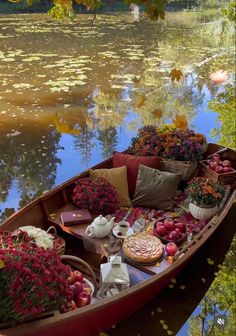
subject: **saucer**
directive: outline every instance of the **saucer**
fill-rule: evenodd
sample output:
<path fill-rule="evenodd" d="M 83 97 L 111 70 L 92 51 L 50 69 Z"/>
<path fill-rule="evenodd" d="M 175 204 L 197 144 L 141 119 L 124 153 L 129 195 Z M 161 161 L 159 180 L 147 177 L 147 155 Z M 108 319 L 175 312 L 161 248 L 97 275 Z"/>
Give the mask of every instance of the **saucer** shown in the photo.
<path fill-rule="evenodd" d="M 115 226 L 112 230 L 113 235 L 117 238 L 122 239 L 123 239 L 133 234 L 134 232 L 132 228 L 130 226 L 128 229 L 125 235 L 120 235 L 118 234 L 119 232 L 118 226 Z"/>

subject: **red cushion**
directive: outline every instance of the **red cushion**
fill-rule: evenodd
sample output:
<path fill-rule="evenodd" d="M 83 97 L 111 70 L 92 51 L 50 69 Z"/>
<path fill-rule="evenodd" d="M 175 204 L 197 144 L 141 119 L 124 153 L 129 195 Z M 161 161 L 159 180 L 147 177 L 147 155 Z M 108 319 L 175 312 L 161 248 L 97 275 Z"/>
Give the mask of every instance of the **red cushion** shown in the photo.
<path fill-rule="evenodd" d="M 113 167 L 115 168 L 123 166 L 127 166 L 127 172 L 128 184 L 129 194 L 132 199 L 135 189 L 139 166 L 141 164 L 148 167 L 153 168 L 158 168 L 160 163 L 160 161 L 159 157 L 155 156 L 139 156 L 123 153 L 117 152 L 113 154 Z"/>

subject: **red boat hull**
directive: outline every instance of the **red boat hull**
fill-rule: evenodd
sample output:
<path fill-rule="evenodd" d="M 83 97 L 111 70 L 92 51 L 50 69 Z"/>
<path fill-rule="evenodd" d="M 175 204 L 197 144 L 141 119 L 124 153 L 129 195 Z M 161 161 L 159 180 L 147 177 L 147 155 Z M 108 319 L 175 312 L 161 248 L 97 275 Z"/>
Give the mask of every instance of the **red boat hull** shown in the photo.
<path fill-rule="evenodd" d="M 32 330 L 32 326 L 25 324 L 15 329 L 13 327 L 7 335 L 23 336 L 40 336 L 44 335 L 51 336 L 96 336 L 102 331 L 108 330 L 118 323 L 131 315 L 163 290 L 169 283 L 171 278 L 175 277 L 176 275 L 185 265 L 181 264 L 181 268 L 175 269 L 175 272 L 168 274 L 168 278 L 161 278 L 158 282 L 154 282 L 147 286 L 137 291 L 132 292 L 119 300 L 117 300 L 103 304 L 97 308 L 81 314 L 67 317 L 68 314 L 61 314 L 57 321 L 53 316 L 54 322 L 51 324 L 47 322 L 45 326 L 40 320 L 38 327 L 36 322 L 34 331 Z"/>

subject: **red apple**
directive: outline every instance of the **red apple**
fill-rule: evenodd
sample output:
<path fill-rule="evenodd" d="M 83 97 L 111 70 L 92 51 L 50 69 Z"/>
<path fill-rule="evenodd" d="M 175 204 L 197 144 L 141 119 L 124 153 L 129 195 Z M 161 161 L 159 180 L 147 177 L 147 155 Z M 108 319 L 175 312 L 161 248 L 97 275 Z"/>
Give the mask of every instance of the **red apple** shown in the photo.
<path fill-rule="evenodd" d="M 70 284 L 73 284 L 76 280 L 76 278 L 74 274 L 75 273 L 71 271 L 70 274 L 70 275 L 67 280 L 68 280 L 69 285 Z"/>
<path fill-rule="evenodd" d="M 83 275 L 80 271 L 76 270 L 73 272 L 75 276 L 76 281 L 75 279 L 75 281 L 81 282 L 83 279 Z"/>
<path fill-rule="evenodd" d="M 68 310 L 66 311 L 71 311 L 77 309 L 77 306 L 74 300 L 73 300 L 69 302 L 67 306 L 69 306 L 67 308 Z"/>
<path fill-rule="evenodd" d="M 178 240 L 178 235 L 175 230 L 174 230 L 170 232 L 168 236 L 168 239 L 172 241 L 173 240 L 174 241 Z"/>
<path fill-rule="evenodd" d="M 209 168 L 213 170 L 216 170 L 214 169 L 218 166 L 218 162 L 216 161 L 211 161 L 209 164 Z"/>
<path fill-rule="evenodd" d="M 78 281 L 77 280 L 74 284 L 74 286 L 76 286 L 78 293 L 83 291 L 84 290 L 84 286 L 83 283 L 82 283 Z"/>
<path fill-rule="evenodd" d="M 176 253 L 178 249 L 175 243 L 174 242 L 171 242 L 167 243 L 165 248 L 168 255 L 170 256 L 174 256 Z"/>
<path fill-rule="evenodd" d="M 77 297 L 76 296 L 75 302 L 77 306 L 78 307 L 82 307 L 87 305 L 91 302 L 91 298 L 90 294 L 87 293 L 87 291 L 82 291 L 84 292 L 80 292 Z"/>
<path fill-rule="evenodd" d="M 163 237 L 167 234 L 167 230 L 165 226 L 163 225 L 159 225 L 155 227 L 155 231 L 159 236 Z"/>
<path fill-rule="evenodd" d="M 227 172 L 231 172 L 233 170 L 232 167 L 226 166 L 223 167 L 223 171 L 224 173 Z"/>
<path fill-rule="evenodd" d="M 74 298 L 78 295 L 79 291 L 78 287 L 73 284 L 74 285 L 70 285 L 70 289 L 72 293 L 73 298 Z"/>
<path fill-rule="evenodd" d="M 219 154 L 213 154 L 215 155 L 211 156 L 210 160 L 212 161 L 216 161 L 219 162 L 220 161 L 220 157 Z"/>
<path fill-rule="evenodd" d="M 167 230 L 170 231 L 174 230 L 175 226 L 174 220 L 171 218 L 166 218 L 164 221 L 164 225 Z"/>
<path fill-rule="evenodd" d="M 180 222 L 176 222 L 178 223 L 175 223 L 175 228 L 178 228 L 181 232 L 185 232 L 185 227 L 184 223 Z"/>
<path fill-rule="evenodd" d="M 87 283 L 85 283 L 83 284 L 84 288 L 84 291 L 91 295 L 92 289 Z"/>
<path fill-rule="evenodd" d="M 163 222 L 161 221 L 157 221 L 155 225 L 157 226 L 162 225 L 163 225 Z"/>
<path fill-rule="evenodd" d="M 68 312 L 68 308 L 67 304 L 63 304 L 59 307 L 61 308 L 59 309 L 61 313 L 65 313 Z"/>
<path fill-rule="evenodd" d="M 231 167 L 231 162 L 229 160 L 225 160 L 223 161 L 222 162 L 222 166 L 225 167 Z"/>
<path fill-rule="evenodd" d="M 181 231 L 179 228 L 175 228 L 174 232 L 178 235 L 176 236 L 179 236 L 181 232 Z"/>
<path fill-rule="evenodd" d="M 215 172 L 217 172 L 219 174 L 223 172 L 223 167 L 219 165 L 215 168 Z"/>

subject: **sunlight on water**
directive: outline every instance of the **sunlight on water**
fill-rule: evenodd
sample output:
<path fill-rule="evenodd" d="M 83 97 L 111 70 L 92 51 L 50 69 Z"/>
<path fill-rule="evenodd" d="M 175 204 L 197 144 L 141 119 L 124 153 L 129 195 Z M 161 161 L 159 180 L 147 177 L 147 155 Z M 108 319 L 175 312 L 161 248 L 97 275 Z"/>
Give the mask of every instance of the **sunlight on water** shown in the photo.
<path fill-rule="evenodd" d="M 0 90 L 1 174 L 1 207 L 2 211 L 10 205 L 9 192 L 13 193 L 15 202 L 10 206 L 15 209 L 29 201 L 31 197 L 37 195 L 77 173 L 111 155 L 113 151 L 126 148 L 131 138 L 142 124 L 153 124 L 160 125 L 166 122 L 172 122 L 178 115 L 186 118 L 189 126 L 205 134 L 209 141 L 215 140 L 210 133 L 213 128 L 221 128 L 216 114 L 208 109 L 207 102 L 223 89 L 223 85 L 215 84 L 209 79 L 209 73 L 225 65 L 232 79 L 232 54 L 234 50 L 232 33 L 229 28 L 227 38 L 219 38 L 220 21 L 205 25 L 195 18 L 195 22 L 185 26 L 177 20 L 178 16 L 173 12 L 165 22 L 149 22 L 143 19 L 135 23 L 130 15 L 99 15 L 91 31 L 89 16 L 81 15 L 72 23 L 62 23 L 53 21 L 45 15 L 16 15 L 0 17 L 1 37 L 0 64 L 0 76 L 2 84 Z M 173 70 L 180 73 L 178 80 L 173 80 Z"/>

